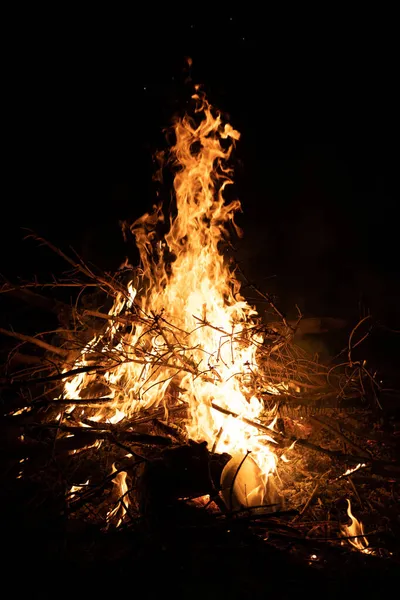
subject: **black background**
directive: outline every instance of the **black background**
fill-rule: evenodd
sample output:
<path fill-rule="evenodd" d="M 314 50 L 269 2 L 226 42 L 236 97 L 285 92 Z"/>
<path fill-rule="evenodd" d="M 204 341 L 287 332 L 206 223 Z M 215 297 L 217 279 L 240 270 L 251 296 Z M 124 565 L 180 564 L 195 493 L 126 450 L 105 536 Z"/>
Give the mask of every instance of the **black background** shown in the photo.
<path fill-rule="evenodd" d="M 244 239 L 234 244 L 244 270 L 263 287 L 278 294 L 281 304 L 290 315 L 296 302 L 306 315 L 344 315 L 354 318 L 371 310 L 379 319 L 396 326 L 399 291 L 397 237 L 397 113 L 395 39 L 390 13 L 351 14 L 327 9 L 326 13 L 277 14 L 268 8 L 234 10 L 199 7 L 189 13 L 170 7 L 161 11 L 153 5 L 145 14 L 114 15 L 107 25 L 99 25 L 98 16 L 70 15 L 73 28 L 55 21 L 44 36 L 35 33 L 19 57 L 8 95 L 13 105 L 7 162 L 13 174 L 12 183 L 4 189 L 0 271 L 9 277 L 38 275 L 44 277 L 61 266 L 47 252 L 22 239 L 21 227 L 30 227 L 66 249 L 70 243 L 84 258 L 106 269 L 116 269 L 126 253 L 119 227 L 120 219 L 132 220 L 151 208 L 157 189 L 151 182 L 154 171 L 153 153 L 166 146 L 163 130 L 171 124 L 172 118 L 189 108 L 193 83 L 202 83 L 211 103 L 219 108 L 243 135 L 232 158 L 236 181 L 232 194 L 242 201 L 243 213 L 237 218 L 244 231 Z M 192 69 L 187 69 L 187 57 L 194 59 Z"/>

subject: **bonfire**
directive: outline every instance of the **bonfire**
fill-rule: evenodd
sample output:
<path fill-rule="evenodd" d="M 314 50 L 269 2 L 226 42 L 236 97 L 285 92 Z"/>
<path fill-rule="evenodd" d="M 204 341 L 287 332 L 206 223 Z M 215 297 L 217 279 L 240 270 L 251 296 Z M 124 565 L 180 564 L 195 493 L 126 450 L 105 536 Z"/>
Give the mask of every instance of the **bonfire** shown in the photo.
<path fill-rule="evenodd" d="M 382 408 L 379 398 L 382 387 L 376 376 L 354 352 L 368 333 L 368 318 L 362 319 L 350 332 L 347 348 L 335 361 L 326 365 L 296 346 L 293 339 L 303 316 L 298 312 L 298 320 L 289 322 L 268 293 L 245 279 L 225 250 L 230 235 L 242 235 L 234 220 L 241 202 L 225 202 L 225 190 L 233 181 L 228 159 L 240 135 L 209 103 L 198 87 L 193 96 L 195 112 L 177 120 L 173 128 L 176 137 L 166 164 L 174 173 L 174 204 L 159 204 L 132 224 L 123 224 L 124 235 L 133 234 L 142 260 L 137 268 L 125 260 L 116 274 L 105 273 L 34 234 L 29 234 L 65 259 L 71 271 L 49 282 L 3 282 L 2 293 L 17 294 L 32 304 L 47 303 L 60 320 L 55 344 L 54 332 L 31 335 L 3 328 L 0 332 L 16 343 L 10 351 L 2 380 L 3 415 L 15 435 L 11 442 L 12 478 L 21 484 L 41 480 L 36 503 L 40 506 L 42 489 L 51 489 L 57 508 L 70 522 L 88 523 L 106 536 L 112 531 L 136 531 L 140 527 L 169 531 L 179 523 L 200 524 L 226 531 L 243 522 L 256 538 L 280 548 L 295 545 L 311 565 L 320 560 L 328 546 L 388 558 L 387 531 L 370 510 L 367 531 L 351 511 L 351 502 L 365 514 L 372 492 L 368 486 L 374 477 L 383 489 L 390 485 L 395 499 L 399 466 L 387 450 L 371 445 L 366 416 L 371 422 Z M 260 317 L 244 295 L 250 288 L 268 307 L 269 318 Z M 73 306 L 51 297 L 52 291 L 65 287 L 78 291 Z M 351 413 L 354 425 L 347 425 Z"/>

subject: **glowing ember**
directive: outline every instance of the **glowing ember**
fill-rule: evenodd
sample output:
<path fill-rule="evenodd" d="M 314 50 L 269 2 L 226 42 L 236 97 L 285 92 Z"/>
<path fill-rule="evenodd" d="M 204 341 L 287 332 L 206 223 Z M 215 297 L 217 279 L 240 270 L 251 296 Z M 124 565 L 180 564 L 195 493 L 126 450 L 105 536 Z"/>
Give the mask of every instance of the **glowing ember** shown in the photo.
<path fill-rule="evenodd" d="M 274 439 L 262 435 L 245 421 L 271 421 L 274 414 L 266 415 L 262 398 L 256 396 L 250 384 L 259 373 L 257 350 L 263 343 L 257 313 L 240 294 L 240 284 L 220 251 L 221 241 L 227 237 L 229 223 L 240 233 L 234 222 L 234 216 L 240 207 L 238 200 L 225 204 L 224 190 L 232 182 L 226 162 L 240 134 L 213 112 L 206 99 L 195 93 L 193 97 L 198 104 L 197 115 L 203 117 L 199 124 L 187 116 L 175 123 L 176 143 L 172 149 L 176 170 L 174 184 L 176 207 L 169 219 L 169 232 L 160 240 L 157 232 L 166 219 L 160 205 L 130 226 L 141 255 L 143 281 L 128 284 L 126 293 L 119 292 L 109 313 L 112 318 L 104 334 L 95 336 L 87 345 L 72 368 L 90 368 L 101 352 L 107 357 L 109 368 L 100 375 L 96 371 L 79 373 L 66 382 L 63 399 L 78 399 L 82 391 L 101 379 L 109 391 L 105 396 L 109 401 L 88 417 L 93 421 L 116 423 L 138 411 L 165 404 L 170 396 L 187 405 L 189 416 L 186 427 L 190 439 L 204 441 L 217 452 L 231 454 L 234 465 L 251 451 L 251 460 L 247 461 L 242 474 L 251 472 L 252 483 L 251 490 L 242 480 L 240 502 L 251 505 L 267 502 L 278 459 L 273 449 Z M 282 382 L 267 383 L 264 379 L 263 388 L 273 395 L 287 392 L 288 386 Z M 107 519 L 123 519 L 123 511 L 117 505 Z M 119 473 L 114 483 L 124 489 L 126 474 Z M 238 419 L 213 408 L 212 404 L 236 414 Z M 150 317 L 157 316 L 157 331 L 150 325 Z M 126 326 L 126 315 L 132 315 L 130 328 Z M 109 357 L 119 357 L 113 364 Z"/>
<path fill-rule="evenodd" d="M 342 532 L 345 537 L 350 536 L 348 542 L 354 547 L 361 552 L 367 554 L 374 554 L 373 550 L 369 548 L 369 543 L 364 535 L 364 531 L 362 523 L 355 518 L 351 511 L 351 503 L 349 499 L 347 499 L 348 505 L 347 513 L 350 518 L 352 522 L 350 526 L 342 526 Z"/>
<path fill-rule="evenodd" d="M 346 472 L 340 477 L 344 477 L 349 475 L 353 473 L 362 468 L 366 467 L 366 464 L 364 463 L 357 463 L 359 464 L 355 467 L 351 469 L 350 468 L 346 470 Z"/>
<path fill-rule="evenodd" d="M 24 413 L 30 412 L 32 409 L 32 407 L 30 406 L 26 406 L 18 410 L 11 413 L 12 416 L 18 416 Z"/>
<path fill-rule="evenodd" d="M 343 478 L 347 477 L 357 471 L 368 466 L 364 463 L 359 463 L 354 467 L 352 468 L 348 468 L 343 474 L 336 478 L 331 481 L 334 482 L 338 481 Z"/>

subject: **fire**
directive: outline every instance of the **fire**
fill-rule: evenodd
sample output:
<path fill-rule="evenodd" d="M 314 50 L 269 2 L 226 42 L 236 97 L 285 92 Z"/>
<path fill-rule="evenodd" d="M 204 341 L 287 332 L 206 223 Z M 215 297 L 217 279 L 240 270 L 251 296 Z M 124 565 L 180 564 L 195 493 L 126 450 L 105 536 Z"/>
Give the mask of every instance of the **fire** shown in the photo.
<path fill-rule="evenodd" d="M 83 488 L 89 485 L 89 478 L 87 481 L 79 485 L 72 485 L 67 495 L 68 499 L 71 500 L 76 497 L 76 493 L 82 491 Z"/>
<path fill-rule="evenodd" d="M 116 487 L 114 495 L 117 499 L 115 506 L 108 511 L 106 518 L 107 523 L 109 524 L 113 523 L 117 529 L 122 524 L 126 516 L 129 505 L 128 487 L 126 482 L 127 474 L 125 471 L 120 471 L 112 481 Z M 116 472 L 115 464 L 113 464 L 111 474 Z"/>
<path fill-rule="evenodd" d="M 354 473 L 355 472 L 362 468 L 365 468 L 367 464 L 363 463 L 358 463 L 355 467 L 347 469 L 340 478 L 342 478 Z"/>
<path fill-rule="evenodd" d="M 361 552 L 367 554 L 374 554 L 373 550 L 369 548 L 369 543 L 364 535 L 364 531 L 362 523 L 358 519 L 353 516 L 351 509 L 351 503 L 349 499 L 347 499 L 348 506 L 347 513 L 351 520 L 351 525 L 347 526 L 348 525 L 342 526 L 342 532 L 346 537 L 349 536 L 348 542 L 354 547 Z"/>
<path fill-rule="evenodd" d="M 129 283 L 126 291 L 118 294 L 109 313 L 111 318 L 106 332 L 96 336 L 88 343 L 75 363 L 73 368 L 90 367 L 102 352 L 109 367 L 100 376 L 110 391 L 104 396 L 111 401 L 88 418 L 105 422 L 116 423 L 140 410 L 165 404 L 172 395 L 188 407 L 187 434 L 194 440 L 204 440 L 218 452 L 228 452 L 237 463 L 250 452 L 251 458 L 243 468 L 252 471 L 253 488 L 246 487 L 245 502 L 250 505 L 267 501 L 267 491 L 276 471 L 278 459 L 273 449 L 274 441 L 268 436 L 261 436 L 246 420 L 256 421 L 262 416 L 266 419 L 263 401 L 252 392 L 249 383 L 258 375 L 257 348 L 263 344 L 257 313 L 240 294 L 240 284 L 221 251 L 221 243 L 228 235 L 229 226 L 240 232 L 234 221 L 235 214 L 240 208 L 240 202 L 235 200 L 227 204 L 224 198 L 225 189 L 232 183 L 231 172 L 226 163 L 240 134 L 215 113 L 205 98 L 197 92 L 193 97 L 197 103 L 196 120 L 186 116 L 176 122 L 174 128 L 176 141 L 172 151 L 176 172 L 174 186 L 176 204 L 170 216 L 165 216 L 161 205 L 155 206 L 152 212 L 141 217 L 131 226 L 141 257 L 143 272 L 142 281 Z M 80 373 L 66 381 L 63 397 L 71 400 L 79 398 L 79 393 L 99 379 L 99 374 L 95 371 Z M 268 386 L 270 393 L 278 394 L 287 389 L 285 384 L 277 382 Z M 127 484 L 121 472 L 114 482 L 122 488 Z M 231 411 L 239 418 L 217 411 L 213 405 Z M 121 316 L 132 315 L 130 328 Z M 169 229 L 164 237 L 159 237 L 158 230 Z"/>

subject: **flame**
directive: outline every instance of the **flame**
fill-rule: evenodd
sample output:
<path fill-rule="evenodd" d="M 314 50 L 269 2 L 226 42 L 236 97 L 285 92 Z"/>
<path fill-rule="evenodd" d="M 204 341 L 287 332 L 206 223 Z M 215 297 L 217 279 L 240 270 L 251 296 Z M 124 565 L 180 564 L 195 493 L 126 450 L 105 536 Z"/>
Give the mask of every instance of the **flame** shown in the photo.
<path fill-rule="evenodd" d="M 345 471 L 341 477 L 344 477 L 349 475 L 353 473 L 362 468 L 366 467 L 366 464 L 364 463 L 359 463 L 353 468 L 349 468 Z"/>
<path fill-rule="evenodd" d="M 117 529 L 121 525 L 125 518 L 129 504 L 128 487 L 126 481 L 127 475 L 126 471 L 120 471 L 112 481 L 116 488 L 115 492 L 113 495 L 118 499 L 114 507 L 108 511 L 106 518 L 107 523 L 109 524 L 113 523 Z M 115 464 L 113 464 L 111 474 L 116 472 Z"/>
<path fill-rule="evenodd" d="M 80 491 L 85 487 L 89 485 L 89 478 L 87 481 L 81 484 L 77 485 L 72 485 L 67 495 L 68 500 L 72 500 L 76 495 L 76 493 Z"/>
<path fill-rule="evenodd" d="M 259 484 L 263 491 L 257 494 L 257 503 L 265 500 L 269 480 L 276 472 L 277 460 L 272 437 L 260 435 L 246 420 L 257 421 L 262 415 L 265 422 L 264 402 L 250 391 L 249 381 L 259 373 L 256 352 L 264 339 L 255 326 L 260 322 L 257 313 L 240 294 L 240 285 L 221 251 L 221 243 L 228 235 L 229 226 L 240 232 L 234 221 L 235 213 L 241 208 L 238 199 L 225 204 L 224 193 L 231 181 L 231 172 L 226 163 L 240 134 L 215 113 L 205 98 L 196 93 L 193 97 L 197 104 L 196 120 L 186 116 L 176 122 L 174 128 L 176 141 L 172 151 L 176 173 L 174 181 L 175 205 L 167 220 L 161 205 L 154 207 L 152 212 L 141 217 L 131 226 L 141 257 L 143 280 L 139 285 L 130 282 L 125 293 L 119 291 L 108 314 L 116 319 L 110 321 L 105 333 L 96 336 L 85 346 L 73 369 L 93 366 L 101 353 L 110 368 L 100 376 L 111 392 L 105 396 L 110 400 L 92 419 L 116 423 L 138 411 L 166 404 L 171 393 L 188 406 L 187 434 L 194 440 L 204 440 L 218 452 L 226 452 L 235 458 L 250 453 L 261 474 Z M 99 374 L 93 371 L 79 373 L 65 383 L 63 398 L 75 400 L 84 388 L 98 380 Z M 289 388 L 284 382 L 268 386 L 269 392 L 277 395 Z M 125 321 L 118 318 L 121 314 L 135 316 L 128 334 Z M 125 485 L 126 475 L 119 474 L 116 479 L 117 485 Z M 237 415 L 228 415 L 213 408 L 212 403 Z M 169 230 L 162 239 L 158 233 L 161 228 Z M 251 490 L 246 503 L 251 506 Z"/>
<path fill-rule="evenodd" d="M 32 409 L 32 407 L 30 406 L 26 406 L 18 410 L 12 412 L 11 415 L 12 416 L 18 416 L 26 412 L 30 412 Z"/>
<path fill-rule="evenodd" d="M 351 468 L 348 468 L 343 474 L 336 478 L 331 480 L 332 483 L 340 480 L 367 466 L 366 463 L 358 463 L 355 467 Z"/>
<path fill-rule="evenodd" d="M 351 537 L 347 540 L 351 545 L 361 552 L 367 554 L 374 554 L 373 550 L 369 548 L 369 543 L 367 539 L 364 535 L 364 529 L 362 524 L 359 520 L 353 516 L 351 509 L 351 504 L 350 499 L 347 499 L 348 506 L 347 513 L 351 520 L 351 525 L 347 526 L 347 525 L 342 526 L 342 531 L 343 535 L 348 536 L 357 536 L 355 537 Z"/>

